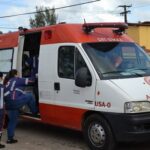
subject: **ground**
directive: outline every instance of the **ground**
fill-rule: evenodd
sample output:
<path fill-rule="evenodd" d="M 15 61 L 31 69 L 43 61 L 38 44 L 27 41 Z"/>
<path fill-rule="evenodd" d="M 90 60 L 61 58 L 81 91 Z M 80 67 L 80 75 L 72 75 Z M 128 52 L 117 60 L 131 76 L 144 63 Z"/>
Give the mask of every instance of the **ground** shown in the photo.
<path fill-rule="evenodd" d="M 79 132 L 67 129 L 56 127 L 35 122 L 26 120 L 20 120 L 16 130 L 16 138 L 17 138 L 19 142 L 15 144 L 7 144 L 6 143 L 6 132 L 5 130 L 3 136 L 2 140 L 4 144 L 6 144 L 6 146 L 7 147 L 2 150 L 89 150 L 84 140 L 81 132 Z M 149 150 L 150 148 L 150 144 L 145 143 L 141 143 L 135 144 L 131 143 L 129 144 L 120 144 L 116 150 Z"/>

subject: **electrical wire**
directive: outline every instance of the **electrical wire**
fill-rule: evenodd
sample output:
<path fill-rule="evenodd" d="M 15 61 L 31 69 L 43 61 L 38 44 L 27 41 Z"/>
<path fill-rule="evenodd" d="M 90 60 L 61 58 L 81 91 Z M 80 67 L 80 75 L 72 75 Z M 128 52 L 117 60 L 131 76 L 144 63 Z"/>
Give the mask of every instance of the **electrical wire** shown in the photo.
<path fill-rule="evenodd" d="M 15 30 L 19 28 L 8 27 L 0 26 L 1 29 L 15 29 Z"/>
<path fill-rule="evenodd" d="M 52 9 L 59 10 L 71 7 L 84 5 L 87 4 L 97 2 L 101 0 L 92 0 L 94 1 L 90 1 L 82 3 L 75 4 L 66 6 L 60 7 L 49 9 L 47 10 L 54 10 Z M 0 16 L 1 20 L 3 18 L 15 17 L 25 15 L 35 14 L 38 13 L 45 12 L 45 10 L 41 10 L 43 11 L 34 12 L 30 12 L 18 14 L 11 15 L 5 16 Z M 114 14 L 118 15 L 120 14 L 116 9 L 111 11 L 99 10 L 95 10 L 93 11 L 92 9 L 92 13 L 95 12 L 103 14 Z M 137 7 L 137 9 L 141 7 L 145 7 L 149 6 L 149 4 L 147 5 L 143 4 L 145 3 L 140 3 L 139 5 L 131 7 L 133 8 L 131 9 L 136 9 Z M 19 29 L 17 28 L 7 27 L 1 26 L 0 27 L 0 28 L 5 29 Z M 66 19 L 72 18 L 73 17 L 70 17 Z M 69 11 L 71 11 L 70 9 Z M 89 11 L 88 13 L 90 13 Z M 73 18 L 75 18 L 74 16 Z M 84 18 L 83 16 L 82 18 Z"/>
<path fill-rule="evenodd" d="M 29 15 L 38 13 L 45 12 L 45 10 L 41 10 L 43 11 L 37 11 L 24 13 L 11 15 L 1 16 L 0 15 L 1 20 L 3 18 L 7 18 L 20 16 L 25 15 Z M 101 0 L 92 0 L 94 1 L 90 1 L 82 3 L 75 4 L 71 5 L 65 6 L 54 8 L 55 10 L 64 9 L 66 8 L 78 6 L 88 4 L 100 1 Z M 54 9 L 52 8 L 53 9 L 48 9 L 49 11 Z"/>

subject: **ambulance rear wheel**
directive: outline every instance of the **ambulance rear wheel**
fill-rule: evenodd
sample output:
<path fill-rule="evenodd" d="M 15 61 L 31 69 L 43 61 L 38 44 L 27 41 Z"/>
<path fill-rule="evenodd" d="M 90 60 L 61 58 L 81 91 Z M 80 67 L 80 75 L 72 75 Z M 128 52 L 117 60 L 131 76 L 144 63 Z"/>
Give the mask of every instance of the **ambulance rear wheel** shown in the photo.
<path fill-rule="evenodd" d="M 90 116 L 85 120 L 83 127 L 83 131 L 85 139 L 87 143 L 91 149 L 92 150 L 113 150 L 115 146 L 115 141 L 111 130 L 109 125 L 105 119 L 99 115 L 98 114 L 94 114 Z"/>

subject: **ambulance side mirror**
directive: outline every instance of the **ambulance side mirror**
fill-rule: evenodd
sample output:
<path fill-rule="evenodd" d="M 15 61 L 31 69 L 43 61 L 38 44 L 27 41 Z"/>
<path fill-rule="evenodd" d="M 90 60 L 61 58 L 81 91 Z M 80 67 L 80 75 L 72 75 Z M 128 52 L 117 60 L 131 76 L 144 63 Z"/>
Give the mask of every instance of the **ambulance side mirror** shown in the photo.
<path fill-rule="evenodd" d="M 82 87 L 91 86 L 92 82 L 92 78 L 90 73 L 88 69 L 85 67 L 80 68 L 76 73 L 75 78 L 75 85 L 79 87 Z"/>

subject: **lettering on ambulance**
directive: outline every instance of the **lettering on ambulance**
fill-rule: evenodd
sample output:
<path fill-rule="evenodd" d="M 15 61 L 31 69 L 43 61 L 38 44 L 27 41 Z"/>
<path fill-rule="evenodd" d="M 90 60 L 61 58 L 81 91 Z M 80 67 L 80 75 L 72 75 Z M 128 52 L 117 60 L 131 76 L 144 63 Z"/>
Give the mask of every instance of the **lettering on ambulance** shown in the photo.
<path fill-rule="evenodd" d="M 124 41 L 120 38 L 97 38 L 98 41 L 104 41 L 115 42 L 119 42 Z"/>
<path fill-rule="evenodd" d="M 95 106 L 98 107 L 103 107 L 110 108 L 111 107 L 111 103 L 110 102 L 106 102 L 98 101 L 99 102 L 95 102 Z"/>

